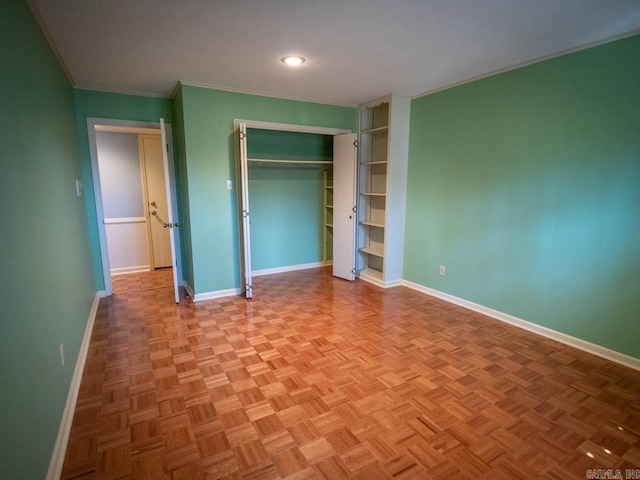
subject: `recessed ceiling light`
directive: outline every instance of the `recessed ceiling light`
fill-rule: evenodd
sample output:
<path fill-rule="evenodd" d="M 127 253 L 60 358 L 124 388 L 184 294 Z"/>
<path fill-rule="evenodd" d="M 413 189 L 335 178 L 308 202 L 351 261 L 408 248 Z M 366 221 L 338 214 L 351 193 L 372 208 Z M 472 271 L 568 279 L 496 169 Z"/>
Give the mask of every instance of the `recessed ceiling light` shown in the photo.
<path fill-rule="evenodd" d="M 283 63 L 289 66 L 298 66 L 305 62 L 305 58 L 304 58 L 300 56 L 286 56 L 281 59 L 282 63 Z"/>

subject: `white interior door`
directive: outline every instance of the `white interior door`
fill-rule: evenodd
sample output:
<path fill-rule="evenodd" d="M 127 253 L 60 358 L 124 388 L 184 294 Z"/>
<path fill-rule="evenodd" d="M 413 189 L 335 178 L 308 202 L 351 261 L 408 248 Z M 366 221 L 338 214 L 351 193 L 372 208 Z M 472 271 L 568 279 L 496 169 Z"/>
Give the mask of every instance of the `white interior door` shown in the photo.
<path fill-rule="evenodd" d="M 160 118 L 160 124 L 162 147 L 162 151 L 165 185 L 165 198 L 167 209 L 167 221 L 163 223 L 163 227 L 168 229 L 171 249 L 171 262 L 173 273 L 173 281 L 175 302 L 178 303 L 180 299 L 179 296 L 178 267 L 176 251 L 176 236 L 179 225 L 174 216 L 171 194 L 171 179 L 173 176 L 169 167 L 168 145 L 164 119 Z"/>
<path fill-rule="evenodd" d="M 334 187 L 333 198 L 334 205 L 333 228 L 333 275 L 351 281 L 355 279 L 355 271 L 356 197 L 356 182 L 357 160 L 356 134 L 334 135 L 333 168 L 333 183 Z"/>
<path fill-rule="evenodd" d="M 241 188 L 242 220 L 243 263 L 244 290 L 246 298 L 252 298 L 251 252 L 250 243 L 250 227 L 249 204 L 248 170 L 247 155 L 246 123 L 239 123 L 239 130 L 240 164 Z"/>
<path fill-rule="evenodd" d="M 143 161 L 147 199 L 147 212 L 151 242 L 151 263 L 153 268 L 172 267 L 172 261 L 169 229 L 163 227 L 168 221 L 168 203 L 167 199 L 162 142 L 161 135 L 139 135 L 140 148 Z"/>

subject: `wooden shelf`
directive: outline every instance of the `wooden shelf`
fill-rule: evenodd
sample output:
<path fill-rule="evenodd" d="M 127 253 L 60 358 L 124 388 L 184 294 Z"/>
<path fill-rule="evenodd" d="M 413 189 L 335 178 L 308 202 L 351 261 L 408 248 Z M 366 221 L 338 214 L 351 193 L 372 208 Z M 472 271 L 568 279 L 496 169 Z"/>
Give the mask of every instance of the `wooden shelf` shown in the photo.
<path fill-rule="evenodd" d="M 372 249 L 368 247 L 362 247 L 364 248 L 360 248 L 360 252 L 370 255 L 376 256 L 377 257 L 384 258 L 384 253 Z"/>
<path fill-rule="evenodd" d="M 381 223 L 378 223 L 370 221 L 361 221 L 360 224 L 363 225 L 380 228 L 385 228 L 385 225 Z"/>
<path fill-rule="evenodd" d="M 359 193 L 364 196 L 368 196 L 385 197 L 386 195 L 386 193 L 365 192 L 364 192 Z"/>
<path fill-rule="evenodd" d="M 361 165 L 385 165 L 389 162 L 385 161 L 373 161 L 369 162 L 362 162 Z"/>
<path fill-rule="evenodd" d="M 333 165 L 333 161 L 317 161 L 274 159 L 251 158 L 247 158 L 247 162 L 248 162 L 257 166 L 279 166 L 300 167 L 304 167 L 315 168 Z"/>
<path fill-rule="evenodd" d="M 379 270 L 371 268 L 367 268 L 362 270 L 359 274 L 360 278 L 369 279 L 380 282 L 383 280 L 382 272 Z"/>
<path fill-rule="evenodd" d="M 382 126 L 380 127 L 363 130 L 362 129 L 361 134 L 370 134 L 372 135 L 377 134 L 384 133 L 388 132 L 388 126 Z"/>
<path fill-rule="evenodd" d="M 332 169 L 326 168 L 323 174 L 323 219 L 322 223 L 323 249 L 323 262 L 330 262 L 333 257 L 333 240 L 334 228 L 333 230 L 334 197 L 333 174 Z"/>

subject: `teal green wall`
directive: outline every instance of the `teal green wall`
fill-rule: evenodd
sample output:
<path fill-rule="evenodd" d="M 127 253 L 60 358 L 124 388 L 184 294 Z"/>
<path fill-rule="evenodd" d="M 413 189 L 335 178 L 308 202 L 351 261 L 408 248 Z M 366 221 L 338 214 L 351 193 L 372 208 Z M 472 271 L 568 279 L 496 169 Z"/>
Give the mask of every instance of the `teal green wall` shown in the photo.
<path fill-rule="evenodd" d="M 87 126 L 87 118 L 97 118 L 159 123 L 160 118 L 164 118 L 166 123 L 172 123 L 173 117 L 173 103 L 172 99 L 103 92 L 80 89 L 74 89 L 77 137 L 80 152 L 88 215 L 89 231 L 95 282 L 97 290 L 105 290 L 101 260 L 93 184 L 91 169 L 91 162 Z"/>
<path fill-rule="evenodd" d="M 0 229 L 1 260 L 0 277 L 0 304 L 2 308 L 0 332 L 3 342 L 0 365 L 0 416 L 0 479 L 41 479 L 45 477 L 55 442 L 79 349 L 95 293 L 93 282 L 84 198 L 76 196 L 75 181 L 82 176 L 76 140 L 72 89 L 24 0 L 7 0 L 0 3 L 0 106 L 0 143 L 2 147 L 2 174 L 0 178 L 0 202 L 2 225 Z M 65 346 L 66 364 L 62 367 L 59 350 L 61 343 Z"/>
<path fill-rule="evenodd" d="M 249 157 L 281 160 L 324 161 L 330 161 L 333 157 L 333 136 L 317 134 L 248 128 L 247 131 L 248 135 L 247 148 Z"/>
<path fill-rule="evenodd" d="M 252 269 L 257 270 L 319 262 L 323 261 L 323 207 L 324 177 L 322 168 L 297 167 L 254 167 L 249 169 L 249 197 L 251 217 L 251 251 Z M 255 158 L 306 161 L 314 160 L 321 161 L 331 160 L 333 156 L 333 136 L 254 129 L 248 129 L 247 143 L 248 157 Z"/>
<path fill-rule="evenodd" d="M 192 286 L 197 294 L 240 287 L 237 197 L 236 152 L 233 125 L 234 118 L 241 119 L 348 129 L 356 130 L 356 108 L 336 106 L 258 96 L 183 85 L 181 90 L 184 121 L 186 172 L 189 189 L 188 193 L 192 255 L 193 281 Z M 234 190 L 229 192 L 226 188 L 226 179 L 234 180 Z"/>
<path fill-rule="evenodd" d="M 640 35 L 540 63 L 416 99 L 412 103 L 404 275 L 406 279 L 636 357 L 640 357 L 640 117 Z M 437 266 L 446 265 L 447 275 L 440 277 Z"/>

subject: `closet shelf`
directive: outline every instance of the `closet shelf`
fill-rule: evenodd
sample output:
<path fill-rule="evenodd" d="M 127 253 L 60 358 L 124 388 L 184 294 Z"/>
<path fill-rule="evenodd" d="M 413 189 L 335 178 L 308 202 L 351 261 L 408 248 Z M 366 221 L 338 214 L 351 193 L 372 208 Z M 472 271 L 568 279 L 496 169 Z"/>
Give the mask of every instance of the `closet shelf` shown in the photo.
<path fill-rule="evenodd" d="M 384 253 L 379 251 L 377 251 L 368 247 L 359 248 L 360 252 L 370 255 L 376 256 L 382 258 L 384 258 Z"/>
<path fill-rule="evenodd" d="M 385 161 L 375 161 L 365 162 L 361 162 L 361 165 L 385 165 L 388 163 L 385 159 Z"/>
<path fill-rule="evenodd" d="M 331 208 L 332 210 L 333 206 L 334 205 L 324 205 L 325 208 Z"/>
<path fill-rule="evenodd" d="M 388 132 L 388 126 L 383 126 L 375 128 L 367 129 L 361 131 L 361 134 L 377 134 L 384 133 Z"/>
<path fill-rule="evenodd" d="M 303 166 L 307 167 L 330 166 L 333 164 L 333 161 L 318 161 L 296 160 L 273 159 L 251 158 L 247 158 L 247 161 L 258 166 L 262 165 L 285 166 L 292 166 L 299 167 Z"/>
<path fill-rule="evenodd" d="M 364 196 L 373 196 L 382 197 L 386 197 L 386 194 L 384 193 L 366 192 L 361 192 L 360 194 Z"/>
<path fill-rule="evenodd" d="M 382 223 L 378 223 L 370 221 L 361 221 L 360 224 L 363 225 L 379 228 L 385 228 L 385 225 Z"/>
<path fill-rule="evenodd" d="M 329 223 L 325 224 L 325 227 L 332 228 L 333 228 L 333 224 L 327 224 Z"/>

